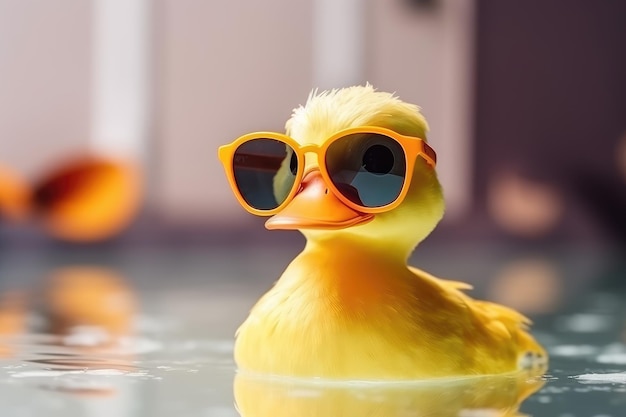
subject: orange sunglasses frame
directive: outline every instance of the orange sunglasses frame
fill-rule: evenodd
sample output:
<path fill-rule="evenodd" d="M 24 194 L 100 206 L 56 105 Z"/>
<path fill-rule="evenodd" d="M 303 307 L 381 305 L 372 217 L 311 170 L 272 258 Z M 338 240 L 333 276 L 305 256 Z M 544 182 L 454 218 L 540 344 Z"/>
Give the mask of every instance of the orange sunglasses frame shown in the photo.
<path fill-rule="evenodd" d="M 339 200 L 347 206 L 358 212 L 375 214 L 391 210 L 398 206 L 404 199 L 409 189 L 412 175 L 417 157 L 421 156 L 434 170 L 436 163 L 436 154 L 433 148 L 420 138 L 402 135 L 392 130 L 374 126 L 365 126 L 341 130 L 331 136 L 320 146 L 313 144 L 300 145 L 296 140 L 284 134 L 273 132 L 256 132 L 243 135 L 231 143 L 219 147 L 218 156 L 223 165 L 230 185 L 236 197 L 242 206 L 250 213 L 261 216 L 270 216 L 279 212 L 295 197 L 304 176 L 305 160 L 306 153 L 312 153 L 317 154 L 320 172 L 328 187 Z M 404 184 L 397 198 L 390 203 L 383 206 L 373 207 L 367 207 L 361 206 L 351 201 L 340 192 L 334 184 L 326 168 L 325 159 L 327 149 L 337 140 L 349 135 L 360 133 L 371 133 L 384 135 L 392 138 L 400 144 L 404 151 L 406 159 L 406 168 Z M 235 179 L 233 162 L 235 152 L 242 144 L 255 139 L 273 139 L 284 143 L 291 147 L 296 154 L 298 163 L 296 175 L 292 188 L 282 203 L 274 209 L 266 210 L 257 209 L 249 205 L 241 194 Z"/>

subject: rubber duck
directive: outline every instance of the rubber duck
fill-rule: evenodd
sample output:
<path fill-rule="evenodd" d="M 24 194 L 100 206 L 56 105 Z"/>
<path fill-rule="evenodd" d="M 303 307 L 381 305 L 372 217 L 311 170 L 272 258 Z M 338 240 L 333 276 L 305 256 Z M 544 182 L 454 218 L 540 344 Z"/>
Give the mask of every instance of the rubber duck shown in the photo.
<path fill-rule="evenodd" d="M 426 140 L 428 125 L 418 106 L 401 101 L 396 95 L 376 90 L 370 84 L 310 94 L 305 105 L 296 108 L 286 124 L 286 134 L 267 132 L 247 134 L 218 149 L 230 185 L 244 208 L 253 214 L 271 216 L 264 225 L 271 230 L 298 230 L 306 237 L 306 245 L 267 293 L 261 297 L 237 331 L 234 352 L 235 361 L 240 371 L 294 377 L 360 380 L 402 380 L 506 373 L 546 364 L 546 352 L 527 331 L 530 321 L 517 311 L 498 304 L 473 299 L 464 292 L 472 287 L 464 283 L 439 279 L 406 263 L 414 248 L 433 230 L 444 214 L 444 199 L 435 169 L 436 155 Z"/>

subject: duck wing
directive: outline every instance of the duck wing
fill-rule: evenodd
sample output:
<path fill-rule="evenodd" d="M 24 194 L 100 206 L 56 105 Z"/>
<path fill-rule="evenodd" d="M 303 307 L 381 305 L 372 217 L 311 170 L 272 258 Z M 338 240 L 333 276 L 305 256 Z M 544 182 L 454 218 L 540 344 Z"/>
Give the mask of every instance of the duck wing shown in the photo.
<path fill-rule="evenodd" d="M 417 268 L 409 267 L 412 272 L 422 279 L 430 280 L 434 285 L 438 285 L 447 298 L 461 304 L 465 305 L 472 314 L 489 332 L 494 338 L 502 343 L 510 343 L 516 347 L 518 368 L 528 369 L 536 367 L 543 370 L 547 365 L 547 355 L 545 351 L 528 332 L 528 328 L 532 324 L 531 320 L 514 309 L 492 302 L 474 299 L 462 291 L 472 289 L 471 285 L 461 282 L 441 279 Z"/>
<path fill-rule="evenodd" d="M 426 279 L 438 285 L 450 298 L 458 298 L 458 301 L 465 304 L 475 313 L 488 321 L 500 321 L 507 327 L 520 328 L 525 329 L 532 323 L 530 319 L 513 309 L 493 302 L 478 300 L 477 301 L 462 291 L 474 289 L 472 285 L 464 282 L 449 280 L 438 278 L 424 271 L 414 267 L 409 267 L 411 272 L 423 279 Z"/>

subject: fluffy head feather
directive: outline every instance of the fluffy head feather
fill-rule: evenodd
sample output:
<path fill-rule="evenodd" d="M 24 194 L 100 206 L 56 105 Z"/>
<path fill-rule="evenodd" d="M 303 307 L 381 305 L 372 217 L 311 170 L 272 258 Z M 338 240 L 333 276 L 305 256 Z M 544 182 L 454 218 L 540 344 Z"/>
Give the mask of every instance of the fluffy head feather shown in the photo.
<path fill-rule="evenodd" d="M 332 90 L 318 93 L 315 89 L 310 95 L 305 105 L 295 109 L 291 118 L 286 124 L 287 134 L 302 144 L 315 144 L 320 145 L 329 137 L 338 131 L 352 127 L 367 126 L 377 126 L 387 128 L 404 135 L 417 137 L 426 140 L 428 125 L 418 106 L 404 102 L 392 93 L 376 91 L 370 84 Z M 346 237 L 375 246 L 380 245 L 387 248 L 392 247 L 396 250 L 385 250 L 406 258 L 417 244 L 431 232 L 443 215 L 444 203 L 442 192 L 436 173 L 427 163 L 419 158 L 415 166 L 408 195 L 400 206 L 389 212 L 378 214 L 371 223 L 335 231 L 302 230 L 309 241 L 326 238 L 331 235 L 335 238 Z"/>
<path fill-rule="evenodd" d="M 378 126 L 388 128 L 404 135 L 415 136 L 426 140 L 428 125 L 418 106 L 413 104 L 403 102 L 398 97 L 391 93 L 377 91 L 368 83 L 364 86 L 357 86 L 341 89 L 335 89 L 319 93 L 315 90 L 311 92 L 305 105 L 294 109 L 292 116 L 286 123 L 286 130 L 287 134 L 297 140 L 318 143 L 339 130 L 353 127 L 366 126 Z"/>

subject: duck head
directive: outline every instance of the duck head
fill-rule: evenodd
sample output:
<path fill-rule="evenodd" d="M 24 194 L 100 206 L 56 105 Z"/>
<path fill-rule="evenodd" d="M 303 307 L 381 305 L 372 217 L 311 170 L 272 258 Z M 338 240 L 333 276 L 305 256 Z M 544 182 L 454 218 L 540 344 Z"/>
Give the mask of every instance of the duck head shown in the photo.
<path fill-rule="evenodd" d="M 311 244 L 331 240 L 355 242 L 376 247 L 382 247 L 408 258 L 413 248 L 432 231 L 444 214 L 444 202 L 442 192 L 434 167 L 421 157 L 417 157 L 408 191 L 401 203 L 393 209 L 375 214 L 362 212 L 346 205 L 332 191 L 321 174 L 317 153 L 305 151 L 305 168 L 299 189 L 289 204 L 266 222 L 267 229 L 299 229 Z M 305 150 L 308 146 L 320 147 L 337 132 L 347 129 L 365 126 L 373 126 L 389 129 L 401 135 L 419 138 L 426 140 L 427 123 L 417 106 L 402 101 L 392 94 L 378 91 L 369 85 L 311 94 L 306 104 L 296 109 L 286 124 L 286 133 Z M 275 193 L 280 177 L 280 171 L 275 178 Z"/>

